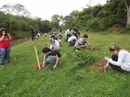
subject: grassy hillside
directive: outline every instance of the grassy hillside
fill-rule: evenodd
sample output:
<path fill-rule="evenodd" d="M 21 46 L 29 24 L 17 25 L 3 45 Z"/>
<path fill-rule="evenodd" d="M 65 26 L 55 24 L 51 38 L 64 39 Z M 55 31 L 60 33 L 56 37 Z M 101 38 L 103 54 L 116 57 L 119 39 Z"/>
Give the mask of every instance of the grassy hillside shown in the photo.
<path fill-rule="evenodd" d="M 96 70 L 97 66 L 93 64 L 97 59 L 104 56 L 109 56 L 110 58 L 110 54 L 107 48 L 112 44 L 116 44 L 120 46 L 130 50 L 130 35 L 126 34 L 98 33 L 100 34 L 94 33 L 88 33 L 89 37 L 89 41 L 94 44 L 97 48 L 97 50 L 93 52 L 91 52 L 86 49 L 83 50 L 83 52 L 76 53 L 73 47 L 69 47 L 65 42 L 63 42 L 61 50 L 62 56 L 62 62 L 58 67 L 56 70 L 35 70 L 34 67 L 35 62 L 36 64 L 36 59 L 34 49 L 34 45 L 36 45 L 38 49 L 38 53 L 41 60 L 42 58 L 42 48 L 46 46 L 48 46 L 48 37 L 42 37 L 38 40 L 33 42 L 29 41 L 16 45 L 12 47 L 11 56 L 11 63 L 2 68 L 0 68 L 0 97 L 130 97 L 129 93 L 130 87 L 129 82 L 130 84 L 130 74 L 124 74 L 116 71 L 110 70 L 105 73 L 100 73 Z M 82 60 L 85 59 L 87 60 Z"/>

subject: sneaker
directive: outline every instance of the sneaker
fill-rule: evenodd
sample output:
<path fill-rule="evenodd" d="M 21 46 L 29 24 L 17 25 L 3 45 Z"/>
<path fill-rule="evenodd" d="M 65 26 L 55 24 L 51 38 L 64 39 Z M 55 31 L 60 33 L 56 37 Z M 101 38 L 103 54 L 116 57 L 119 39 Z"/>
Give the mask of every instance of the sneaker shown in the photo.
<path fill-rule="evenodd" d="M 76 52 L 80 52 L 77 50 L 76 48 Z"/>

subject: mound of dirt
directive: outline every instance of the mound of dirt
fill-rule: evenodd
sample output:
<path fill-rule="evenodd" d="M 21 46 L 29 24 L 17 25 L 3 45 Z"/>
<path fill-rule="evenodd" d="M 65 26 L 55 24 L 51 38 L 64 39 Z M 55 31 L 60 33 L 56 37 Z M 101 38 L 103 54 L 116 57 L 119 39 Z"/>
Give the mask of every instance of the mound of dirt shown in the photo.
<path fill-rule="evenodd" d="M 50 65 L 46 65 L 43 67 L 42 68 L 43 62 L 44 61 L 39 61 L 41 68 L 42 69 L 46 69 L 46 70 L 50 68 L 52 68 L 52 66 Z M 37 62 L 34 66 L 34 69 L 39 70 L 38 64 Z"/>
<path fill-rule="evenodd" d="M 98 66 L 98 71 L 102 73 L 106 72 L 106 70 L 105 66 L 107 63 L 107 61 L 103 58 L 99 58 L 96 62 L 96 63 Z"/>

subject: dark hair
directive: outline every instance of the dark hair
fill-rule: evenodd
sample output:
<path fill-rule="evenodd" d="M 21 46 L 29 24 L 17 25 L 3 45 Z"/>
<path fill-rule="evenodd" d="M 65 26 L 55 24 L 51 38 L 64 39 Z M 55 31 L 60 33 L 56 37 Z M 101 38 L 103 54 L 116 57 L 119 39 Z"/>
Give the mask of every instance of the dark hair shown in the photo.
<path fill-rule="evenodd" d="M 42 52 L 44 53 L 48 53 L 46 52 L 51 51 L 51 49 L 47 47 L 46 47 L 44 48 L 43 48 Z"/>
<path fill-rule="evenodd" d="M 114 50 L 120 51 L 121 48 L 115 45 L 112 45 L 109 49 L 109 51 L 116 51 Z"/>
<path fill-rule="evenodd" d="M 82 38 L 88 38 L 88 35 L 86 34 L 82 36 L 84 37 Z"/>
<path fill-rule="evenodd" d="M 5 28 L 1 28 L 0 33 L 1 35 L 4 30 L 6 34 L 7 33 L 7 29 Z"/>
<path fill-rule="evenodd" d="M 55 39 L 55 35 L 51 35 L 50 37 L 54 39 Z"/>

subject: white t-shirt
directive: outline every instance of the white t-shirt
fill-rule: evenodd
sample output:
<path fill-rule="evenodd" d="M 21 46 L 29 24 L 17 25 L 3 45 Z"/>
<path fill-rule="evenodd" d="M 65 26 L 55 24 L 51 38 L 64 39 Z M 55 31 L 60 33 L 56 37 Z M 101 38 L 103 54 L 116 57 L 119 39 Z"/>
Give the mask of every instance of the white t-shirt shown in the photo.
<path fill-rule="evenodd" d="M 77 40 L 75 44 L 76 49 L 77 48 L 81 48 L 82 44 L 83 45 L 85 41 L 84 42 L 83 38 L 81 38 Z"/>
<path fill-rule="evenodd" d="M 71 33 L 70 30 L 70 29 L 67 29 L 65 33 L 65 36 L 68 36 L 66 35 Z"/>
<path fill-rule="evenodd" d="M 55 49 L 56 50 L 60 49 L 60 45 L 58 41 L 59 40 L 54 40 L 56 41 L 52 44 L 50 44 L 50 49 Z"/>
<path fill-rule="evenodd" d="M 68 42 L 70 42 L 74 40 L 76 40 L 76 36 L 72 35 L 74 36 L 71 36 L 68 40 Z"/>
<path fill-rule="evenodd" d="M 108 62 L 114 65 L 119 66 L 124 70 L 129 71 L 130 71 L 130 52 L 129 52 L 125 50 L 120 50 L 118 54 L 118 61 L 114 61 L 111 59 L 108 60 Z"/>

